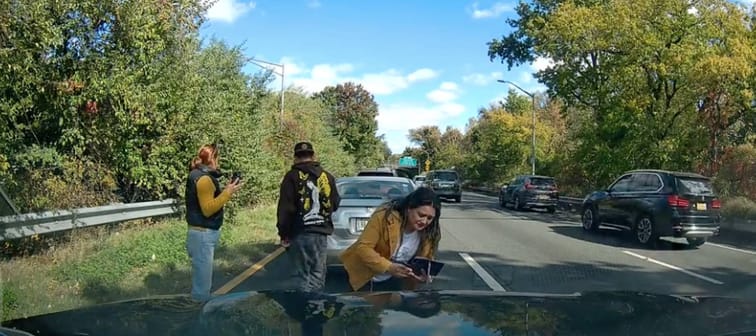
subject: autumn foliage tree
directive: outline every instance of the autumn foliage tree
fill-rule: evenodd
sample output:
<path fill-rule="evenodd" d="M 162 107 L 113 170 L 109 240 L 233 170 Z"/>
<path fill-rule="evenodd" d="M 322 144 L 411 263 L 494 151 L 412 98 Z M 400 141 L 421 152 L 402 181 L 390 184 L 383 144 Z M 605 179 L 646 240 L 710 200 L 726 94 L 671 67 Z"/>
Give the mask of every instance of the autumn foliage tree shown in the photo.
<path fill-rule="evenodd" d="M 328 86 L 313 96 L 325 106 L 327 113 L 327 122 L 331 125 L 333 134 L 341 140 L 345 151 L 353 156 L 359 165 L 365 167 L 374 166 L 382 162 L 385 156 L 385 147 L 377 134 L 378 126 L 376 118 L 378 114 L 378 106 L 374 99 L 373 95 L 360 84 L 349 82 L 333 86 Z"/>

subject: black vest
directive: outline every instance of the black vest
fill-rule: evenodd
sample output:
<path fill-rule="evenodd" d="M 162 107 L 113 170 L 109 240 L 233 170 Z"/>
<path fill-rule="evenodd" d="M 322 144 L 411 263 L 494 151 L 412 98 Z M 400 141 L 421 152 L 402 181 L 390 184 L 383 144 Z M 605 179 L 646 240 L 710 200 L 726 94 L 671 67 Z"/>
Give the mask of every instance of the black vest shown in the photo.
<path fill-rule="evenodd" d="M 214 197 L 217 197 L 222 191 L 218 179 L 221 175 L 218 171 L 210 170 L 207 166 L 201 165 L 196 169 L 192 170 L 187 178 L 185 191 L 186 213 L 186 220 L 189 225 L 202 227 L 217 230 L 223 225 L 224 212 L 223 208 L 209 217 L 205 217 L 200 206 L 197 191 L 197 182 L 200 177 L 205 176 L 209 176 L 213 182 L 215 188 Z"/>

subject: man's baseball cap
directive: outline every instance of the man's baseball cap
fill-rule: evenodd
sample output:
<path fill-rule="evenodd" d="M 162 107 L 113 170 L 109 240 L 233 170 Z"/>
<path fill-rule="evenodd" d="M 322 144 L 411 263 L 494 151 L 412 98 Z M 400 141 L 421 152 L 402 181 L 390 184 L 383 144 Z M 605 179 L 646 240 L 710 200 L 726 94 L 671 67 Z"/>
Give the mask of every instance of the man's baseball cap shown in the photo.
<path fill-rule="evenodd" d="M 314 149 L 311 143 L 307 142 L 300 142 L 295 145 L 294 152 L 295 155 L 307 153 L 314 154 Z"/>

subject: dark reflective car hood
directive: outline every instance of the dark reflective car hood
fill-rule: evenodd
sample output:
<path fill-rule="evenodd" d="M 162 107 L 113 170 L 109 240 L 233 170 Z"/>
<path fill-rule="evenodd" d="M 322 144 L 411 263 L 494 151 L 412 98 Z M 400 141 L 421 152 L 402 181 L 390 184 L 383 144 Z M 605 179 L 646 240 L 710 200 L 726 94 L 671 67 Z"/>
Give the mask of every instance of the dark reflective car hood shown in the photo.
<path fill-rule="evenodd" d="M 168 296 L 111 303 L 74 310 L 3 322 L 3 326 L 25 330 L 36 335 L 348 335 L 642 335 L 744 335 L 756 332 L 756 303 L 729 298 L 668 296 L 629 292 L 593 292 L 570 295 L 555 295 L 478 291 L 446 291 L 355 293 L 336 295 L 305 295 L 293 292 L 270 291 L 236 293 L 218 297 L 202 305 L 192 302 L 184 296 Z"/>

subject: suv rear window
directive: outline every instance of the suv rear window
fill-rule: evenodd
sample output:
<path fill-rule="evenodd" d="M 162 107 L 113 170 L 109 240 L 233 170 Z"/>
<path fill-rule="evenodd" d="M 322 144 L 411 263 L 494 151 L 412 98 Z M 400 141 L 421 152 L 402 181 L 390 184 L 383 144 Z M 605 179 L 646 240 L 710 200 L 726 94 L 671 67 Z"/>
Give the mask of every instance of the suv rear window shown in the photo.
<path fill-rule="evenodd" d="M 714 193 L 710 180 L 690 177 L 680 177 L 676 177 L 679 194 L 684 195 L 713 195 Z"/>
<path fill-rule="evenodd" d="M 456 172 L 438 172 L 436 173 L 435 174 L 435 179 L 441 180 L 444 181 L 454 181 L 458 180 L 458 176 Z"/>
<path fill-rule="evenodd" d="M 357 174 L 357 176 L 394 176 L 394 174 L 393 172 L 377 171 L 362 171 Z"/>
<path fill-rule="evenodd" d="M 552 178 L 548 178 L 532 177 L 530 178 L 529 179 L 531 184 L 539 186 L 551 186 L 555 185 L 555 180 Z"/>

